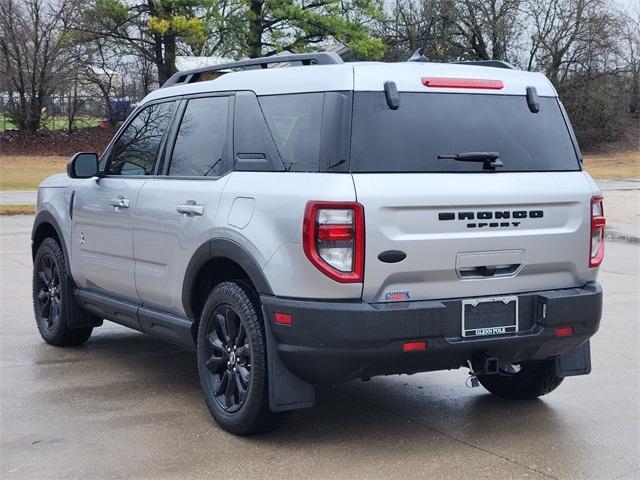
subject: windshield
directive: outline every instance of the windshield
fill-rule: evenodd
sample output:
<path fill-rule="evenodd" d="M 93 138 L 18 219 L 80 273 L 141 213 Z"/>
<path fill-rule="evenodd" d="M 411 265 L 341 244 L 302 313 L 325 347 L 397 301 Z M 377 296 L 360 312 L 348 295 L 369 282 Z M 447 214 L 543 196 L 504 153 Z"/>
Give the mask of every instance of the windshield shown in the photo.
<path fill-rule="evenodd" d="M 502 166 L 496 168 L 495 172 L 552 171 L 579 171 L 580 166 L 569 132 L 556 98 L 540 97 L 540 112 L 534 113 L 529 110 L 525 96 L 447 93 L 400 93 L 399 109 L 389 109 L 383 92 L 355 92 L 354 97 L 351 156 L 351 172 L 487 172 L 483 159 L 470 160 L 474 155 L 461 155 L 477 152 L 497 153 Z"/>

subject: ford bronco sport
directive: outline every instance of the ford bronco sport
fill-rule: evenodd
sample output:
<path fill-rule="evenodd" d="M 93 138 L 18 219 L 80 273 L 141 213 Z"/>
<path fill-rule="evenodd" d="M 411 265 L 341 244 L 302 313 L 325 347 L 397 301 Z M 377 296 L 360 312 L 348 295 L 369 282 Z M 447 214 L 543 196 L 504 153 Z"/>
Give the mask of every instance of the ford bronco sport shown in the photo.
<path fill-rule="evenodd" d="M 290 410 L 314 405 L 315 385 L 387 375 L 469 367 L 472 381 L 501 397 L 526 400 L 553 391 L 566 376 L 590 373 L 589 339 L 599 328 L 603 293 L 596 279 L 603 256 L 605 219 L 599 188 L 581 166 L 580 153 L 569 121 L 552 85 L 542 74 L 518 71 L 499 61 L 444 64 L 421 62 L 344 64 L 335 54 L 317 53 L 254 59 L 178 73 L 139 104 L 102 155 L 79 153 L 69 161 L 67 174 L 50 177 L 40 185 L 33 234 L 33 298 L 37 325 L 44 340 L 51 345 L 79 345 L 106 319 L 196 350 L 201 385 L 207 405 L 218 423 L 231 433 L 246 434 L 275 429 Z"/>

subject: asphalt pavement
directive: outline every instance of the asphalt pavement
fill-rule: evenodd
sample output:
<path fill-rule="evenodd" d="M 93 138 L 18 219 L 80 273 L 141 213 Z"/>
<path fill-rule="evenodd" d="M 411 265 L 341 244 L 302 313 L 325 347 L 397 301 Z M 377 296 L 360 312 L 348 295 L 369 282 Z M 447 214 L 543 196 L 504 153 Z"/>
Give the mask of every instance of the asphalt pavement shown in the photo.
<path fill-rule="evenodd" d="M 605 305 L 601 328 L 592 341 L 592 375 L 567 379 L 557 390 L 539 400 L 518 403 L 493 398 L 482 389 L 465 387 L 466 370 L 379 378 L 320 389 L 316 408 L 295 412 L 277 433 L 247 438 L 233 437 L 216 426 L 201 398 L 193 353 L 105 321 L 84 347 L 64 349 L 44 345 L 36 329 L 30 296 L 31 266 L 29 236 L 32 217 L 0 217 L 0 479 L 115 479 L 283 478 L 330 479 L 354 478 L 505 479 L 636 479 L 640 477 L 640 324 L 640 244 L 609 242 L 600 278 L 605 290 Z"/>
<path fill-rule="evenodd" d="M 37 203 L 37 191 L 0 191 L 0 205 L 31 205 Z"/>

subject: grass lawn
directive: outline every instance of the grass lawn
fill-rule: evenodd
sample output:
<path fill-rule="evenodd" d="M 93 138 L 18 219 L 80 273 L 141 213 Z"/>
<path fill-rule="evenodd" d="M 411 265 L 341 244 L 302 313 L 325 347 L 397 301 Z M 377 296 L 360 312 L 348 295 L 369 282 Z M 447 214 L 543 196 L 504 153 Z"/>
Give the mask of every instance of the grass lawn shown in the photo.
<path fill-rule="evenodd" d="M 583 166 L 595 179 L 607 179 L 640 178 L 640 150 L 631 150 L 629 151 L 609 154 L 589 155 L 585 155 Z"/>
<path fill-rule="evenodd" d="M 35 214 L 35 205 L 0 205 L 0 216 L 21 215 L 31 215 Z"/>
<path fill-rule="evenodd" d="M 6 156 L 0 155 L 0 190 L 36 190 L 39 183 L 49 176 L 58 173 L 65 172 L 68 157 L 56 156 Z"/>
<path fill-rule="evenodd" d="M 43 122 L 43 128 L 49 130 L 53 130 L 68 129 L 68 119 L 64 116 L 55 116 L 47 119 Z M 98 126 L 101 117 L 78 116 L 75 120 L 75 128 L 90 127 L 94 127 Z M 6 130 L 14 129 L 15 125 L 7 118 L 0 118 L 0 133 Z"/>

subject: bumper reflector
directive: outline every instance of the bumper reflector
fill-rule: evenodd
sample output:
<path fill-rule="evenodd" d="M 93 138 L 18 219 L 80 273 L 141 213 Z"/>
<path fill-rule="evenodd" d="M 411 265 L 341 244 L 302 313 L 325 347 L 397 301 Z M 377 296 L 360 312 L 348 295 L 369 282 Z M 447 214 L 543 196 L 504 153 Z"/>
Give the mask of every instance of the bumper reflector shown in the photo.
<path fill-rule="evenodd" d="M 556 332 L 556 336 L 558 337 L 562 337 L 569 336 L 574 334 L 574 327 L 572 326 L 567 326 L 563 327 L 557 327 Z"/>
<path fill-rule="evenodd" d="M 280 325 L 291 326 L 292 324 L 292 315 L 287 313 L 283 313 L 277 312 L 274 315 L 275 323 Z"/>
<path fill-rule="evenodd" d="M 411 342 L 405 342 L 403 345 L 403 351 L 405 352 L 426 351 L 427 347 L 427 342 L 425 341 L 413 341 Z"/>

